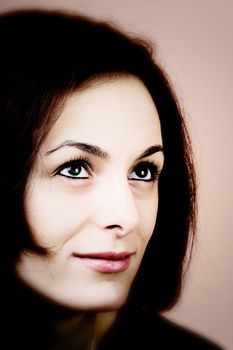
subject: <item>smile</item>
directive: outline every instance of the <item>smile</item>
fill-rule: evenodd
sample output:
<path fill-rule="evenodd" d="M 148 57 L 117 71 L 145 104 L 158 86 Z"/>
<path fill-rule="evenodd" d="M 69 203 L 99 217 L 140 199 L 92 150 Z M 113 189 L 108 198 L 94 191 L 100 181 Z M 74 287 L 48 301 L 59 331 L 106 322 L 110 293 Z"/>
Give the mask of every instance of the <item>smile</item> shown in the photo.
<path fill-rule="evenodd" d="M 120 253 L 110 252 L 102 252 L 100 253 L 95 253 L 85 254 L 73 253 L 73 256 L 78 259 L 84 264 L 88 267 L 89 267 L 99 272 L 104 273 L 119 273 L 124 271 L 128 269 L 129 265 L 130 265 L 131 257 L 135 253 L 124 252 Z"/>

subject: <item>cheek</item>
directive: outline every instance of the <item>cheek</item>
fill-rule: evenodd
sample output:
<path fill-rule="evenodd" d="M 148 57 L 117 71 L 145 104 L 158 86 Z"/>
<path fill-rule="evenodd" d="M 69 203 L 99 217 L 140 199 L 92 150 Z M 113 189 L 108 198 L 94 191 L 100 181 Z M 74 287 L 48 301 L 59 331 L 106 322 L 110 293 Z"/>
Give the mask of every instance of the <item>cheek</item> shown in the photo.
<path fill-rule="evenodd" d="M 67 194 L 62 191 L 57 189 L 57 186 L 50 181 L 42 183 L 34 184 L 29 188 L 25 197 L 25 210 L 26 218 L 32 233 L 33 237 L 37 243 L 47 248 L 52 247 L 56 247 L 58 248 L 63 245 L 85 224 L 88 213 L 88 206 L 79 196 L 75 196 L 74 193 Z"/>
<path fill-rule="evenodd" d="M 157 188 L 154 193 L 149 196 L 148 200 L 142 203 L 142 207 L 141 212 L 142 212 L 141 219 L 141 226 L 142 238 L 147 242 L 148 242 L 153 232 L 155 226 L 158 208 L 158 199 Z"/>
<path fill-rule="evenodd" d="M 142 259 L 148 244 L 154 231 L 154 227 L 155 227 L 158 208 L 158 202 L 157 189 L 154 194 L 148 200 L 141 203 L 141 211 L 140 230 L 139 228 L 140 234 L 140 259 Z"/>

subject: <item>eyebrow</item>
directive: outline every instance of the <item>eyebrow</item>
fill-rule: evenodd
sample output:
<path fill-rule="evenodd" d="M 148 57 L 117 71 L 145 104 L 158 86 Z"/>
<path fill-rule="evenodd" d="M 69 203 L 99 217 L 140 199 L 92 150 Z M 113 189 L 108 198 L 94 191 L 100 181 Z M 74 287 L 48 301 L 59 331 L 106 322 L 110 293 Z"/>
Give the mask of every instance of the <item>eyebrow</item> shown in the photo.
<path fill-rule="evenodd" d="M 143 159 L 141 158 L 149 157 L 149 156 L 159 152 L 163 152 L 163 147 L 160 145 L 155 145 L 153 146 L 152 146 L 146 149 L 137 159 L 138 160 Z"/>
<path fill-rule="evenodd" d="M 45 155 L 49 155 L 66 146 L 75 148 L 94 155 L 103 159 L 109 159 L 110 157 L 109 153 L 103 150 L 99 147 L 95 145 L 79 142 L 74 141 L 70 140 L 65 141 L 54 148 L 48 151 L 47 151 Z M 155 153 L 159 152 L 163 152 L 163 147 L 160 145 L 153 145 L 146 149 L 142 154 L 137 157 L 137 160 L 147 157 Z"/>
<path fill-rule="evenodd" d="M 55 152 L 60 149 L 67 146 L 75 148 L 94 155 L 101 158 L 106 159 L 110 157 L 108 153 L 104 151 L 99 147 L 98 146 L 80 142 L 76 142 L 71 140 L 67 140 L 45 153 L 48 155 Z"/>

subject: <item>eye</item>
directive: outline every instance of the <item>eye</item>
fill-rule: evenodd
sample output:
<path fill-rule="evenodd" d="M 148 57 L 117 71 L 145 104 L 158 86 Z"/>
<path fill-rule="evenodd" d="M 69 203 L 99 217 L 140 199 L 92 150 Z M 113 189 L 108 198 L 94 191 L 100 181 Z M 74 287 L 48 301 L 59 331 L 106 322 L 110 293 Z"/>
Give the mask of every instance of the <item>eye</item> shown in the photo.
<path fill-rule="evenodd" d="M 140 163 L 131 171 L 129 175 L 129 179 L 135 181 L 143 181 L 148 182 L 153 181 L 158 179 L 160 173 L 160 169 L 159 165 L 156 164 L 151 162 L 143 162 L 141 163 Z"/>
<path fill-rule="evenodd" d="M 90 177 L 90 173 L 91 169 L 90 165 L 86 160 L 82 159 L 77 159 L 79 160 L 73 160 L 68 162 L 64 164 L 56 171 L 56 175 L 60 175 L 71 179 L 87 179 Z"/>

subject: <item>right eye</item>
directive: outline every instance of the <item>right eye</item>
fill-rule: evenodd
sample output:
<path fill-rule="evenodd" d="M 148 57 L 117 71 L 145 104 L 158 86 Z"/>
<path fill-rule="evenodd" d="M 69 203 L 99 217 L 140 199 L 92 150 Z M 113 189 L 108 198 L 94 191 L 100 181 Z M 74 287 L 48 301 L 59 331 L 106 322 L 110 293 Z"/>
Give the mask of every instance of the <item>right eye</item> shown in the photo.
<path fill-rule="evenodd" d="M 87 161 L 83 160 L 75 160 L 71 161 L 68 161 L 70 162 L 64 164 L 57 170 L 56 175 L 60 175 L 70 179 L 78 180 L 83 179 L 88 179 L 90 176 L 90 170 L 91 168 Z"/>

